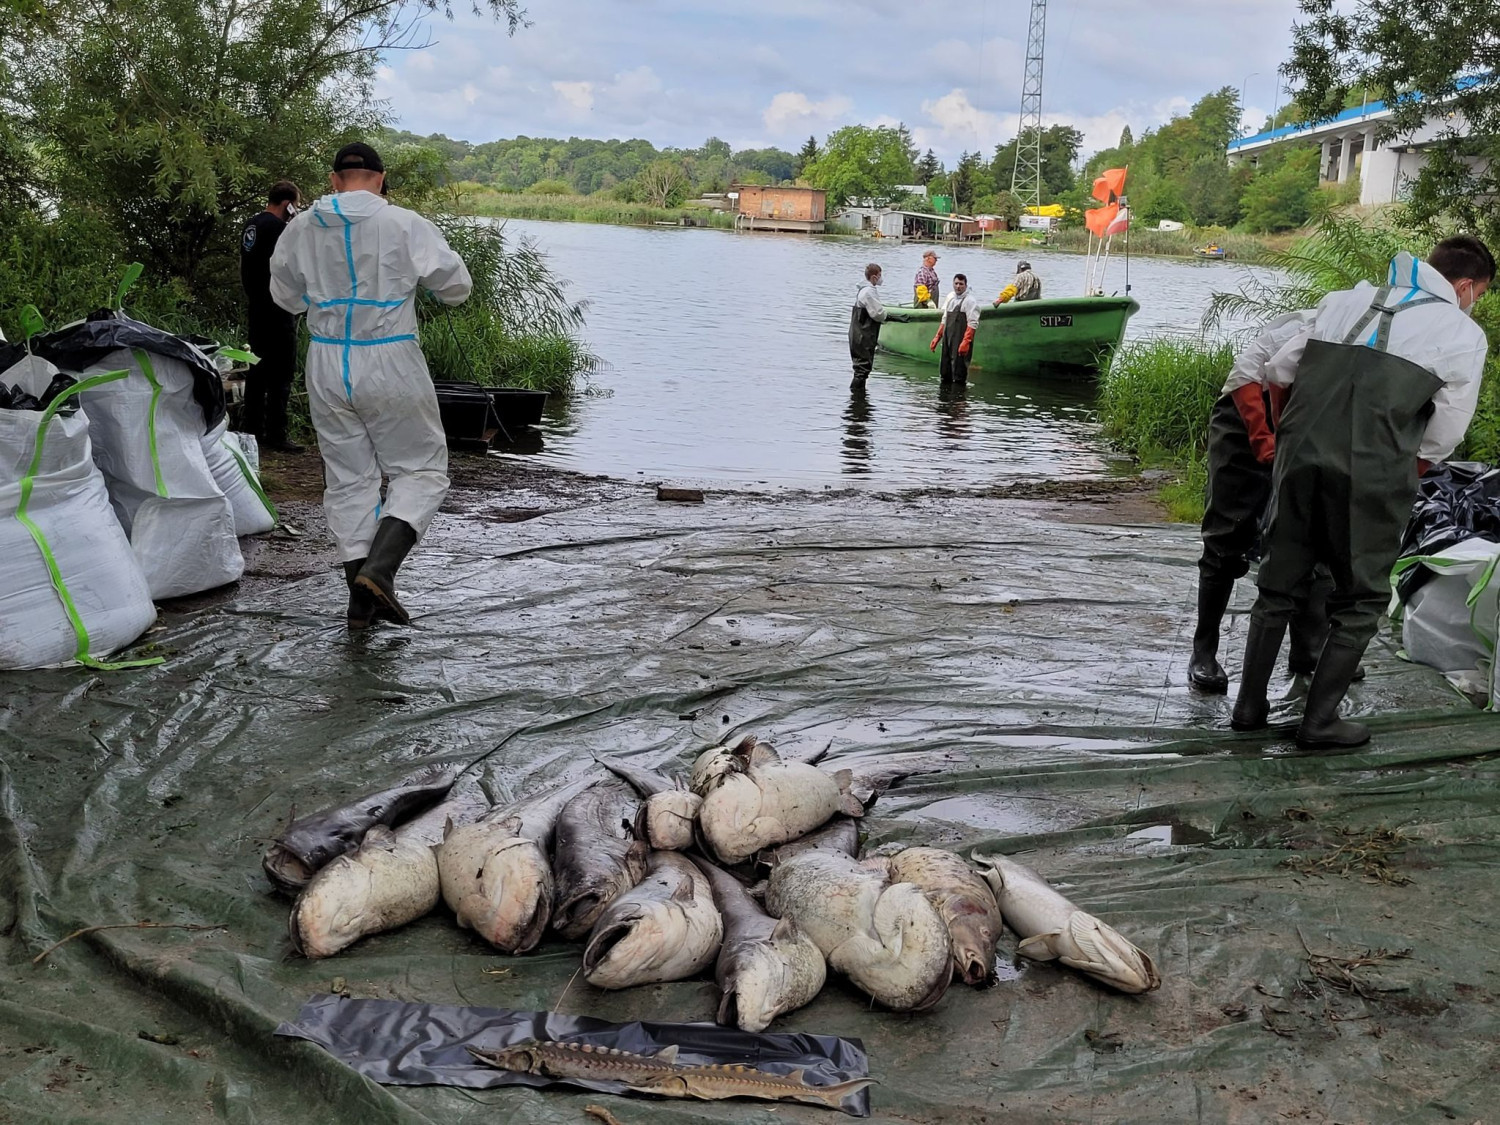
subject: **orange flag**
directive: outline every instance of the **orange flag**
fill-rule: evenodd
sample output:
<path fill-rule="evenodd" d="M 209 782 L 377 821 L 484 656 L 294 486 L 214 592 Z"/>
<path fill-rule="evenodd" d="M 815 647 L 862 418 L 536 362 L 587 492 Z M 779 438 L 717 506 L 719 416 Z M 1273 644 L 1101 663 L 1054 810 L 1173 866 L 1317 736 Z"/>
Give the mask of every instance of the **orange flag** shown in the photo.
<path fill-rule="evenodd" d="M 1119 168 L 1104 171 L 1099 178 L 1095 180 L 1092 193 L 1093 197 L 1103 203 L 1107 204 L 1124 195 L 1124 191 L 1127 169 Z"/>
<path fill-rule="evenodd" d="M 1120 209 L 1118 203 L 1109 203 L 1102 207 L 1087 211 L 1084 216 L 1087 228 L 1097 237 L 1101 238 L 1105 237 L 1105 233 L 1118 214 Z"/>

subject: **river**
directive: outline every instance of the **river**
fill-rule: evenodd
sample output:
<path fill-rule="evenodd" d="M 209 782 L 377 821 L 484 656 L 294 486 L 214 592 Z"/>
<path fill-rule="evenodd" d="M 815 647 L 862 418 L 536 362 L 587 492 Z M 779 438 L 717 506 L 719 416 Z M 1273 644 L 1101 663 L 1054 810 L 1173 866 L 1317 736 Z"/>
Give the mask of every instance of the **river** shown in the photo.
<path fill-rule="evenodd" d="M 866 261 L 881 262 L 889 301 L 905 301 L 923 249 L 918 245 L 808 236 L 509 220 L 506 231 L 533 239 L 574 296 L 588 301 L 586 340 L 605 363 L 592 392 L 550 409 L 539 437 L 509 453 L 556 467 L 611 477 L 739 487 L 973 487 L 1028 477 L 1079 478 L 1110 474 L 1126 468 L 1098 435 L 1090 383 L 1057 384 L 974 372 L 966 393 L 940 387 L 936 366 L 879 354 L 865 395 L 851 395 L 847 335 L 849 309 Z M 1135 258 L 1130 263 L 1130 285 L 1142 308 L 1130 322 L 1126 338 L 1164 331 L 1193 331 L 1214 289 L 1233 287 L 1242 270 L 1234 264 Z M 943 247 L 938 269 L 946 293 L 954 272 L 965 272 L 982 299 L 991 301 L 1013 272 L 1019 255 L 969 247 Z M 1028 255 L 1049 296 L 1082 292 L 1085 258 L 1038 249 Z M 1124 261 L 1115 259 L 1105 286 L 1110 292 L 1124 288 Z"/>

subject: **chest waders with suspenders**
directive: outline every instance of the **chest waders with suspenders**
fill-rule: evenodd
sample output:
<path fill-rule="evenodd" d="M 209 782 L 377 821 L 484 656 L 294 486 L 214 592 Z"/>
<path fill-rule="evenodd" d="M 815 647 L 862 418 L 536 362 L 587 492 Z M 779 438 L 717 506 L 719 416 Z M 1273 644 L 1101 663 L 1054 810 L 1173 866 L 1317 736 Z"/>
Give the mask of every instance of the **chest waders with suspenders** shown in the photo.
<path fill-rule="evenodd" d="M 864 291 L 862 287 L 857 295 L 851 314 L 849 329 L 849 345 L 855 383 L 862 383 L 870 374 L 878 342 L 880 326 L 859 300 Z"/>
<path fill-rule="evenodd" d="M 1380 287 L 1371 306 L 1340 343 L 1309 340 L 1278 430 L 1269 526 L 1257 580 L 1260 592 L 1251 615 L 1242 682 L 1231 725 L 1243 731 L 1265 727 L 1269 709 L 1265 691 L 1297 593 L 1320 562 L 1331 572 L 1335 588 L 1328 598 L 1329 632 L 1310 685 L 1297 741 L 1304 748 L 1352 747 L 1369 740 L 1366 726 L 1338 719 L 1338 709 L 1390 597 L 1389 577 L 1417 489 L 1417 454 L 1441 380 L 1425 368 L 1388 351 L 1390 328 L 1398 312 L 1445 301 L 1429 295 L 1388 307 L 1392 288 Z"/>

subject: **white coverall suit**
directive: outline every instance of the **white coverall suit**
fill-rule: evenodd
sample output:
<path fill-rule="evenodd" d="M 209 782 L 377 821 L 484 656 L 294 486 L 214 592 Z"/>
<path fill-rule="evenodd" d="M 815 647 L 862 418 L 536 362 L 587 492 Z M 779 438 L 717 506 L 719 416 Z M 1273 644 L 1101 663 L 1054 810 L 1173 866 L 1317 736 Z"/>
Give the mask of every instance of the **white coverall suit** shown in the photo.
<path fill-rule="evenodd" d="M 310 411 L 328 476 L 323 505 L 343 562 L 366 558 L 381 517 L 399 518 L 423 536 L 448 491 L 447 448 L 434 389 L 418 339 L 415 300 L 419 287 L 429 290 L 442 304 L 460 305 L 473 286 L 467 267 L 430 221 L 367 190 L 326 195 L 284 230 L 271 261 L 270 292 L 277 305 L 293 313 L 305 311 L 311 338 L 305 369 Z M 382 474 L 390 481 L 383 503 L 380 492 Z"/>

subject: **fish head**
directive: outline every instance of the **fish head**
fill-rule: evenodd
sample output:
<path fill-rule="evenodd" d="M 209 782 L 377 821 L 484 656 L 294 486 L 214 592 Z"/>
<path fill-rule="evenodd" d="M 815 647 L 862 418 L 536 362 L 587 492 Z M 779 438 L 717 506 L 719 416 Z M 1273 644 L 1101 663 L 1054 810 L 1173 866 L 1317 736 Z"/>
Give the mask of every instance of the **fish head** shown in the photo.
<path fill-rule="evenodd" d="M 1151 957 L 1106 923 L 1082 911 L 1077 911 L 1069 920 L 1066 935 L 1071 938 L 1074 948 L 1061 954 L 1058 959 L 1064 964 L 1084 972 L 1121 991 L 1129 993 L 1144 993 L 1161 987 L 1161 976 Z"/>
<path fill-rule="evenodd" d="M 947 917 L 955 970 L 968 985 L 983 984 L 992 974 L 996 944 L 1000 935 L 998 910 L 991 912 L 960 896 L 952 896 L 947 905 Z"/>
<path fill-rule="evenodd" d="M 289 930 L 293 946 L 301 954 L 314 959 L 329 956 L 344 948 L 368 932 L 373 884 L 371 873 L 346 857 L 340 857 L 322 871 L 299 895 L 289 916 Z"/>
<path fill-rule="evenodd" d="M 475 1059 L 490 1066 L 519 1073 L 541 1073 L 543 1057 L 539 1045 L 534 1041 L 527 1041 L 495 1049 L 484 1049 L 471 1046 L 466 1048 Z"/>
<path fill-rule="evenodd" d="M 773 940 L 746 943 L 736 948 L 733 966 L 720 982 L 722 991 L 717 1020 L 723 1026 L 737 1026 L 745 1032 L 760 1033 L 795 1002 L 792 996 L 795 987 L 793 966 L 789 957 L 798 953 L 782 948 Z"/>
<path fill-rule="evenodd" d="M 267 851 L 263 859 L 263 869 L 273 886 L 287 894 L 295 894 L 307 885 L 314 873 L 302 859 L 278 842 L 272 845 Z"/>
<path fill-rule="evenodd" d="M 584 950 L 583 969 L 585 979 L 599 987 L 615 987 L 631 973 L 647 965 L 659 962 L 669 948 L 664 913 L 660 902 L 644 903 L 617 900 L 606 909 L 594 926 Z"/>
<path fill-rule="evenodd" d="M 487 925 L 473 927 L 495 946 L 513 952 L 524 952 L 534 948 L 541 938 L 551 914 L 553 883 L 551 868 L 541 847 L 530 839 L 514 838 L 501 847 L 486 860 L 480 881 L 480 895 L 488 910 Z"/>
<path fill-rule="evenodd" d="M 684 850 L 691 847 L 702 797 L 688 790 L 674 789 L 655 794 L 644 803 L 638 827 L 638 835 L 643 835 L 654 848 L 666 850 Z"/>
<path fill-rule="evenodd" d="M 734 757 L 732 749 L 720 746 L 703 752 L 694 762 L 689 775 L 690 790 L 704 797 L 715 788 L 722 777 L 734 769 Z"/>

